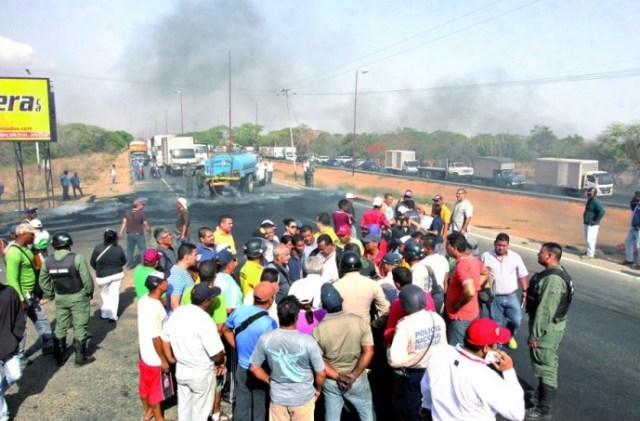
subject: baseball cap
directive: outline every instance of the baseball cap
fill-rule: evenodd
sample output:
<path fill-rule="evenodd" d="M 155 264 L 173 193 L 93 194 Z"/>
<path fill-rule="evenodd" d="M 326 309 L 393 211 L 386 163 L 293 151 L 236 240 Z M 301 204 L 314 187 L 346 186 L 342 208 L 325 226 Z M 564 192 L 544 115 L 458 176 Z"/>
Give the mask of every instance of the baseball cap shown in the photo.
<path fill-rule="evenodd" d="M 298 299 L 301 304 L 309 304 L 313 302 L 313 297 L 314 299 L 313 293 L 312 291 L 303 289 L 298 289 L 293 295 Z"/>
<path fill-rule="evenodd" d="M 438 195 L 434 196 L 432 200 L 434 201 L 438 201 L 443 200 L 443 197 L 441 195 Z"/>
<path fill-rule="evenodd" d="M 265 303 L 275 295 L 275 288 L 271 282 L 259 282 L 253 290 L 254 294 L 254 298 L 259 302 Z"/>
<path fill-rule="evenodd" d="M 160 253 L 155 249 L 147 249 L 143 254 L 143 264 L 148 265 L 154 264 L 158 262 L 160 259 Z"/>
<path fill-rule="evenodd" d="M 25 214 L 34 213 L 36 213 L 38 211 L 38 207 L 29 207 L 25 209 Z"/>
<path fill-rule="evenodd" d="M 472 344 L 478 346 L 492 345 L 496 343 L 505 344 L 511 339 L 511 334 L 509 330 L 501 327 L 494 321 L 488 318 L 480 318 L 474 320 L 467 329 L 466 334 L 467 341 Z"/>
<path fill-rule="evenodd" d="M 339 236 L 351 235 L 351 228 L 347 225 L 341 225 L 338 229 L 336 233 Z"/>
<path fill-rule="evenodd" d="M 208 284 L 204 282 L 200 282 L 193 287 L 191 294 L 191 298 L 193 303 L 201 303 L 209 299 L 213 298 L 217 296 L 221 293 L 221 289 L 219 287 L 215 287 L 211 288 Z"/>
<path fill-rule="evenodd" d="M 353 193 L 349 192 L 347 194 L 346 192 L 345 198 L 348 199 L 354 199 L 355 197 L 355 195 Z"/>
<path fill-rule="evenodd" d="M 407 212 L 408 210 L 409 209 L 405 206 L 402 205 L 398 207 L 398 212 L 401 214 L 403 214 Z"/>
<path fill-rule="evenodd" d="M 383 198 L 378 196 L 379 197 L 375 197 L 373 201 L 373 206 L 376 207 L 381 207 L 383 203 Z"/>
<path fill-rule="evenodd" d="M 400 238 L 400 242 L 403 244 L 407 244 L 405 243 L 413 238 L 412 237 L 408 235 L 404 236 Z"/>
<path fill-rule="evenodd" d="M 326 283 L 321 286 L 321 301 L 323 308 L 330 312 L 339 310 L 342 304 L 343 300 L 340 294 L 334 286 L 330 283 Z"/>
<path fill-rule="evenodd" d="M 236 258 L 236 255 L 231 252 L 228 248 L 225 248 L 217 253 L 215 260 L 219 262 L 220 265 L 224 267 L 225 266 L 231 261 Z"/>
<path fill-rule="evenodd" d="M 188 203 L 186 199 L 184 198 L 178 198 L 177 201 L 177 203 L 180 203 L 182 205 L 184 209 L 188 209 Z"/>
<path fill-rule="evenodd" d="M 413 195 L 411 190 L 406 190 L 403 196 L 405 198 L 411 198 L 412 196 Z"/>
<path fill-rule="evenodd" d="M 133 203 L 134 207 L 135 206 L 139 204 L 144 204 L 144 200 L 141 198 L 136 198 Z"/>
<path fill-rule="evenodd" d="M 383 258 L 383 262 L 384 264 L 393 265 L 399 265 L 401 259 L 400 256 L 395 253 L 390 252 L 385 254 Z"/>
<path fill-rule="evenodd" d="M 37 232 L 35 228 L 27 221 L 28 222 L 23 222 L 18 225 L 16 229 L 16 235 L 23 235 L 21 234 L 31 233 L 36 234 Z"/>
<path fill-rule="evenodd" d="M 30 223 L 34 228 L 38 229 L 43 228 L 43 224 L 42 224 L 41 220 L 37 219 L 34 219 L 30 221 Z"/>
<path fill-rule="evenodd" d="M 166 280 L 165 275 L 161 272 L 155 271 L 150 273 L 147 277 L 145 281 L 145 287 L 150 291 L 152 291 L 157 288 L 160 283 Z"/>
<path fill-rule="evenodd" d="M 379 234 L 375 234 L 369 233 L 368 235 L 363 238 L 363 242 L 379 242 L 381 237 L 380 236 Z"/>

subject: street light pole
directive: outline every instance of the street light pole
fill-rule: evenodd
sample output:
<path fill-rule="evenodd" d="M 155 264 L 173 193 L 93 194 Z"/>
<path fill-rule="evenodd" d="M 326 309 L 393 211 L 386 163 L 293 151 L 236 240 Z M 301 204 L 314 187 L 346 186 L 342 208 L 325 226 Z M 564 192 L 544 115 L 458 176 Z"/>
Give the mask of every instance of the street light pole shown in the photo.
<path fill-rule="evenodd" d="M 184 132 L 184 124 L 183 105 L 183 92 L 180 90 L 173 92 L 177 94 L 180 96 L 180 101 L 181 121 L 181 134 L 185 133 Z"/>
<path fill-rule="evenodd" d="M 355 77 L 354 107 L 353 129 L 352 144 L 352 176 L 356 175 L 355 174 L 355 157 L 356 141 L 357 107 L 358 82 L 358 77 L 359 73 L 365 74 L 369 71 L 363 71 L 361 72 L 356 70 Z"/>

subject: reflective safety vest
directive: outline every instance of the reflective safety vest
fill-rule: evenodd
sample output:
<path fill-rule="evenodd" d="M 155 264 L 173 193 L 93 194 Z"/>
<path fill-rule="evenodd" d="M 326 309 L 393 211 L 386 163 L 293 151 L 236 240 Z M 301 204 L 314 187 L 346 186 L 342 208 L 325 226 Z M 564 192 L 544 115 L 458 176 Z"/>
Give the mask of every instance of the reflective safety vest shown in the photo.
<path fill-rule="evenodd" d="M 83 283 L 79 272 L 75 267 L 75 253 L 69 253 L 60 261 L 54 259 L 53 255 L 48 257 L 45 262 L 48 272 L 51 277 L 54 290 L 57 295 L 65 295 L 77 293 L 83 289 Z"/>

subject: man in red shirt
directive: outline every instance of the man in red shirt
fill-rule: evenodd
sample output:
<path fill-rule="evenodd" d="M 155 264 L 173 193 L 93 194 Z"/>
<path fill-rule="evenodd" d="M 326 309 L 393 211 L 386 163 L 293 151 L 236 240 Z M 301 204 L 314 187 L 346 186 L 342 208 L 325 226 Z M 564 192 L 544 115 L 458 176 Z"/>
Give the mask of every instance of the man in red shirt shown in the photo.
<path fill-rule="evenodd" d="M 479 305 L 477 294 L 489 273 L 481 261 L 468 251 L 468 245 L 464 236 L 458 233 L 453 233 L 447 236 L 446 246 L 448 254 L 456 259 L 456 265 L 448 286 L 445 310 L 446 314 L 448 343 L 453 346 L 463 343 L 465 332 L 470 323 L 479 316 Z"/>
<path fill-rule="evenodd" d="M 335 230 L 337 233 L 344 224 L 350 228 L 352 224 L 351 215 L 347 212 L 349 203 L 346 199 L 341 199 L 338 203 L 338 207 L 339 209 L 332 214 L 333 224 Z"/>
<path fill-rule="evenodd" d="M 378 225 L 381 229 L 388 228 L 390 225 L 388 220 L 384 213 L 380 210 L 383 204 L 383 199 L 380 197 L 376 197 L 373 201 L 373 208 L 366 211 L 363 215 L 361 220 L 360 225 L 363 230 L 363 235 L 369 234 L 368 227 L 372 225 Z"/>

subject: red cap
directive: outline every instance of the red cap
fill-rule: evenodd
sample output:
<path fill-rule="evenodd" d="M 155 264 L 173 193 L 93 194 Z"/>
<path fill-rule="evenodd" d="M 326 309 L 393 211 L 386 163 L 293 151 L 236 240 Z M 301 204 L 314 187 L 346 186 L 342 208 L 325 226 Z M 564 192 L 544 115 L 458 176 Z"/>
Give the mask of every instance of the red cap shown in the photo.
<path fill-rule="evenodd" d="M 149 265 L 157 263 L 160 259 L 160 253 L 155 249 L 148 249 L 143 253 L 143 257 L 142 259 L 144 264 L 148 264 Z"/>
<path fill-rule="evenodd" d="M 492 345 L 496 343 L 505 344 L 511 339 L 511 334 L 509 330 L 501 327 L 494 321 L 488 318 L 479 318 L 472 322 L 467 329 L 466 334 L 467 341 L 471 344 L 478 346 Z"/>
<path fill-rule="evenodd" d="M 350 235 L 351 233 L 351 228 L 347 225 L 342 224 L 338 229 L 336 233 L 339 236 Z"/>

